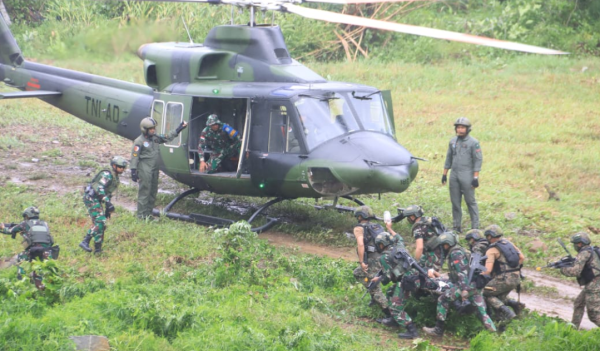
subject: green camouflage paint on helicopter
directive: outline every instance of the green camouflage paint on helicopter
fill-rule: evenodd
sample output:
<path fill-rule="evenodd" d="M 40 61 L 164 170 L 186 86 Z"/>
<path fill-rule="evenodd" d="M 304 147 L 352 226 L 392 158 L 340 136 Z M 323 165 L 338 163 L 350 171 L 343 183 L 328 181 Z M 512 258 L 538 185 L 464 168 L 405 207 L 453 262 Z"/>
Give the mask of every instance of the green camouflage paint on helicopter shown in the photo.
<path fill-rule="evenodd" d="M 203 44 L 176 43 L 146 44 L 137 51 L 143 61 L 146 86 L 25 61 L 15 40 L 4 21 L 0 19 L 0 77 L 6 84 L 24 91 L 0 94 L 3 99 L 35 97 L 102 128 L 132 140 L 138 136 L 140 120 L 149 115 L 158 122 L 157 134 L 171 130 L 185 120 L 190 126 L 171 142 L 160 146 L 160 168 L 169 176 L 195 189 L 227 194 L 285 198 L 337 196 L 387 192 L 404 192 L 418 173 L 418 161 L 395 140 L 391 96 L 372 87 L 340 82 L 329 82 L 290 57 L 278 26 L 220 26 L 211 30 Z M 237 172 L 208 174 L 199 173 L 198 139 L 209 113 L 217 113 L 223 121 L 240 132 L 242 141 L 242 156 Z M 296 147 L 290 147 L 292 132 Z"/>

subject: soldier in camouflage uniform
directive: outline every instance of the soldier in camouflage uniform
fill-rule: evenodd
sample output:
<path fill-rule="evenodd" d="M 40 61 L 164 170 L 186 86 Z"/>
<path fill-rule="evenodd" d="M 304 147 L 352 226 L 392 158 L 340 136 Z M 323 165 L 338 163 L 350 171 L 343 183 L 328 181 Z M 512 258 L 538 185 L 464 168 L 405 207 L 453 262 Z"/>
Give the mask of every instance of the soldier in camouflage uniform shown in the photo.
<path fill-rule="evenodd" d="M 141 121 L 140 126 L 142 133 L 134 142 L 132 151 L 131 162 L 131 173 L 132 181 L 139 182 L 137 209 L 137 216 L 142 219 L 153 218 L 152 213 L 154 206 L 158 189 L 158 183 L 159 167 L 158 163 L 159 155 L 159 145 L 173 140 L 181 131 L 187 127 L 187 123 L 183 122 L 174 130 L 165 135 L 156 135 L 156 121 L 150 117 L 146 117 Z"/>
<path fill-rule="evenodd" d="M 449 187 L 452 205 L 453 225 L 456 232 L 461 233 L 462 212 L 461 203 L 463 195 L 468 208 L 471 220 L 471 229 L 479 229 L 479 219 L 478 206 L 475 197 L 475 190 L 479 185 L 478 179 L 482 164 L 482 154 L 479 142 L 469 134 L 471 130 L 471 123 L 466 117 L 459 117 L 454 124 L 456 136 L 450 141 L 445 162 L 442 179 L 442 185 L 446 184 L 448 171 L 452 169 Z"/>
<path fill-rule="evenodd" d="M 438 235 L 437 231 L 432 224 L 432 217 L 423 217 L 423 211 L 421 207 L 416 205 L 411 205 L 404 210 L 403 214 L 412 225 L 412 233 L 415 239 L 415 243 L 416 245 L 414 258 L 419 262 L 419 265 L 426 269 L 432 269 L 439 272 L 443 263 L 442 260 L 442 252 L 440 247 L 432 247 L 431 244 Z"/>
<path fill-rule="evenodd" d="M 496 327 L 486 311 L 486 306 L 481 289 L 476 289 L 474 281 L 470 282 L 468 278 L 469 272 L 469 256 L 465 249 L 457 244 L 457 239 L 454 233 L 449 232 L 441 235 L 436 239 L 437 246 L 443 249 L 445 254 L 448 258 L 449 275 L 451 287 L 445 291 L 438 299 L 436 322 L 436 326 L 432 328 L 423 327 L 423 329 L 426 333 L 431 335 L 442 336 L 444 332 L 444 326 L 450 302 L 460 299 L 469 301 L 472 305 L 477 307 L 478 314 L 485 328 L 490 331 L 496 331 Z M 441 275 L 436 272 L 435 276 Z"/>
<path fill-rule="evenodd" d="M 578 296 L 575 302 L 572 323 L 576 328 L 579 328 L 586 307 L 589 319 L 598 326 L 600 326 L 600 258 L 597 251 L 592 248 L 589 236 L 586 232 L 580 232 L 575 234 L 571 238 L 571 242 L 578 253 L 572 267 L 565 267 L 561 268 L 561 273 L 566 276 L 576 277 L 579 284 L 585 287 Z"/>
<path fill-rule="evenodd" d="M 525 258 L 521 251 L 516 246 L 506 239 L 502 238 L 503 232 L 501 228 L 497 225 L 491 225 L 485 228 L 484 233 L 485 237 L 490 241 L 490 245 L 486 253 L 487 259 L 485 265 L 487 270 L 482 274 L 489 275 L 493 278 L 486 286 L 484 290 L 484 295 L 488 306 L 501 313 L 504 319 L 510 320 L 516 317 L 514 310 L 519 310 L 521 307 L 517 301 L 507 298 L 508 294 L 520 285 L 521 281 L 520 274 L 520 270 Z"/>
<path fill-rule="evenodd" d="M 374 240 L 378 234 L 385 231 L 381 225 L 369 222 L 374 216 L 372 209 L 368 206 L 361 206 L 355 209 L 354 214 L 358 221 L 358 223 L 353 230 L 357 245 L 357 250 L 359 265 L 353 273 L 357 281 L 367 287 L 368 283 L 374 278 L 381 269 L 380 259 L 381 254 L 377 252 Z M 375 304 L 379 305 L 387 317 L 391 317 L 387 301 L 379 285 L 375 288 L 370 290 L 371 299 L 371 305 Z"/>
<path fill-rule="evenodd" d="M 10 227 L 4 225 L 4 223 L 0 223 L 0 233 L 11 235 L 14 240 L 19 232 L 23 239 L 22 244 L 24 251 L 17 255 L 17 278 L 22 279 L 26 272 L 22 265 L 23 262 L 30 261 L 36 258 L 43 260 L 53 258 L 53 249 L 54 241 L 52 237 L 47 223 L 39 219 L 40 212 L 37 207 L 31 206 L 24 210 L 23 214 L 23 222 Z M 32 271 L 32 278 L 37 288 L 41 290 L 45 288 L 42 282 L 42 277 Z M 54 253 L 57 257 L 59 248 L 56 245 Z"/>
<path fill-rule="evenodd" d="M 470 229 L 466 234 L 465 239 L 469 244 L 471 253 L 479 253 L 484 257 L 490 244 L 489 241 L 484 238 L 483 231 L 476 229 Z"/>
<path fill-rule="evenodd" d="M 98 173 L 87 186 L 84 192 L 83 201 L 92 220 L 92 226 L 87 232 L 83 240 L 79 245 L 82 249 L 88 252 L 93 252 L 89 246 L 91 239 L 94 239 L 94 254 L 101 254 L 107 217 L 110 218 L 111 213 L 115 210 L 114 206 L 111 202 L 111 197 L 118 187 L 120 183 L 119 177 L 124 171 L 127 165 L 127 161 L 122 156 L 116 156 L 110 161 L 111 170 L 103 170 Z M 102 208 L 102 202 L 105 206 L 105 209 Z"/>
<path fill-rule="evenodd" d="M 403 243 L 393 239 L 388 233 L 384 232 L 378 234 L 375 240 L 375 244 L 378 252 L 382 254 L 380 259 L 383 275 L 372 280 L 376 282 L 382 281 L 383 284 L 390 281 L 394 283 L 388 290 L 387 294 L 389 298 L 388 303 L 392 318 L 382 321 L 384 325 L 392 325 L 389 320 L 392 319 L 398 325 L 406 328 L 406 332 L 398 334 L 399 337 L 405 339 L 413 339 L 418 337 L 418 332 L 411 318 L 405 311 L 405 304 L 409 294 L 402 290 L 401 282 L 403 277 L 406 272 L 404 268 L 404 261 L 395 255 L 397 249 L 405 249 Z"/>
<path fill-rule="evenodd" d="M 237 163 L 231 161 L 231 158 L 240 157 L 241 142 L 237 131 L 227 124 L 221 122 L 216 114 L 213 114 L 208 117 L 206 125 L 200 136 L 199 140 L 198 151 L 200 155 L 204 155 L 204 153 L 211 152 L 208 164 L 201 156 L 200 172 L 216 173 L 219 172 L 232 172 L 237 170 Z"/>

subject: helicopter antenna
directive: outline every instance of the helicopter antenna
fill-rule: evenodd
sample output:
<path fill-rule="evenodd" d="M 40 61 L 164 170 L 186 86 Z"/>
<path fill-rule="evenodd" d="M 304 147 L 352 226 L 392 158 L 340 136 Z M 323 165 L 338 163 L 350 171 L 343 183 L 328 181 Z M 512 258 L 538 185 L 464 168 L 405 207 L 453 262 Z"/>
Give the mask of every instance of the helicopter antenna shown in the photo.
<path fill-rule="evenodd" d="M 250 6 L 250 27 L 254 27 L 255 15 L 255 10 L 254 6 Z"/>
<path fill-rule="evenodd" d="M 184 18 L 182 14 L 182 17 L 181 18 L 186 31 L 191 44 L 194 44 L 188 28 Z"/>

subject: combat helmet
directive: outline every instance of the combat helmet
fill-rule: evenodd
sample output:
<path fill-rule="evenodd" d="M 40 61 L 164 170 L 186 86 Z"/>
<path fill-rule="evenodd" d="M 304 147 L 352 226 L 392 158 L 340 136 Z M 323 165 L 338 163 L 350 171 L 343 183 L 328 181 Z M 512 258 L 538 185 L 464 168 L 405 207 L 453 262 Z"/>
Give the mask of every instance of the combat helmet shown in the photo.
<path fill-rule="evenodd" d="M 38 208 L 34 206 L 30 206 L 23 211 L 22 216 L 25 218 L 31 219 L 35 218 L 39 218 L 40 212 Z"/>
<path fill-rule="evenodd" d="M 495 225 L 490 225 L 486 227 L 484 231 L 484 235 L 487 237 L 488 235 L 492 237 L 493 238 L 497 238 L 502 236 L 503 235 L 503 231 L 499 226 L 494 224 Z"/>
<path fill-rule="evenodd" d="M 111 159 L 110 164 L 111 168 L 115 166 L 121 167 L 123 168 L 127 167 L 128 163 L 128 161 L 124 158 L 120 156 L 116 156 Z"/>
<path fill-rule="evenodd" d="M 391 236 L 388 232 L 381 232 L 376 236 L 375 241 L 375 245 L 378 252 L 382 252 L 383 250 L 379 244 L 383 245 L 383 249 L 384 248 L 393 244 L 393 240 Z"/>
<path fill-rule="evenodd" d="M 460 125 L 468 127 L 467 128 L 467 134 L 470 133 L 472 126 L 472 125 L 468 118 L 464 117 L 460 117 L 454 122 L 455 129 L 456 131 L 456 127 Z"/>
<path fill-rule="evenodd" d="M 214 114 L 210 114 L 207 119 L 206 126 L 211 126 L 215 124 L 220 124 L 222 123 L 219 119 L 218 115 Z"/>
<path fill-rule="evenodd" d="M 579 232 L 577 233 L 576 233 L 572 236 L 570 241 L 574 244 L 581 243 L 584 245 L 590 245 L 591 243 L 588 233 L 584 232 Z"/>
<path fill-rule="evenodd" d="M 418 218 L 422 217 L 424 213 L 421 207 L 417 205 L 411 205 L 402 211 L 403 218 L 407 218 L 413 215 Z M 408 219 L 410 223 L 415 223 L 409 219 Z"/>
<path fill-rule="evenodd" d="M 467 232 L 465 238 L 468 241 L 472 239 L 473 239 L 476 241 L 483 239 L 483 234 L 481 230 L 477 229 L 472 229 L 468 231 Z"/>
<path fill-rule="evenodd" d="M 156 128 L 157 122 L 151 117 L 145 117 L 140 123 L 140 129 L 143 134 L 146 135 L 148 134 L 148 130 L 152 128 Z"/>
<path fill-rule="evenodd" d="M 372 210 L 369 206 L 364 205 L 356 208 L 354 212 L 354 216 L 358 219 L 360 215 L 363 219 L 367 219 L 374 218 L 374 214 Z"/>

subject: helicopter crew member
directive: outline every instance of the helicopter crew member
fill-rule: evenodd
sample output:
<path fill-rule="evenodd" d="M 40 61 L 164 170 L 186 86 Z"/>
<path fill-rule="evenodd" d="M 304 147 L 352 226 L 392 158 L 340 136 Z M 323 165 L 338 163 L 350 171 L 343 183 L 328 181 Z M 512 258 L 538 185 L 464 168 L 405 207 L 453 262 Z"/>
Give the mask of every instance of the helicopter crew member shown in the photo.
<path fill-rule="evenodd" d="M 131 173 L 132 181 L 139 182 L 137 210 L 137 217 L 143 219 L 152 218 L 152 212 L 155 202 L 158 189 L 158 179 L 159 169 L 158 165 L 159 151 L 159 145 L 173 140 L 181 131 L 187 127 L 187 123 L 184 121 L 174 130 L 165 135 L 156 135 L 156 122 L 152 117 L 147 117 L 141 120 L 140 127 L 142 134 L 134 141 L 133 145 L 131 161 Z"/>
<path fill-rule="evenodd" d="M 354 214 L 358 221 L 358 223 L 354 228 L 353 232 L 357 243 L 357 251 L 359 263 L 359 267 L 356 268 L 353 273 L 357 281 L 367 287 L 369 282 L 374 278 L 381 269 L 381 265 L 380 260 L 381 254 L 376 251 L 375 239 L 378 234 L 384 232 L 384 228 L 380 225 L 376 223 L 369 223 L 374 217 L 372 209 L 368 206 L 360 206 L 355 209 Z M 392 317 L 389 309 L 387 300 L 378 284 L 374 289 L 368 290 L 371 297 L 371 305 L 375 304 L 379 305 L 387 317 Z"/>
<path fill-rule="evenodd" d="M 455 231 L 461 233 L 462 212 L 461 203 L 463 195 L 468 208 L 471 220 L 471 229 L 479 229 L 479 215 L 478 206 L 475 197 L 475 190 L 479 185 L 479 173 L 481 169 L 483 159 L 480 144 L 476 139 L 469 135 L 471 130 L 471 122 L 465 117 L 460 117 L 454 123 L 456 135 L 450 142 L 447 152 L 442 179 L 442 185 L 445 185 L 447 181 L 447 173 L 451 169 L 450 181 L 449 188 L 452 205 L 453 225 Z"/>
<path fill-rule="evenodd" d="M 575 300 L 574 311 L 571 323 L 578 329 L 583 317 L 584 310 L 586 307 L 589 319 L 598 326 L 600 326 L 600 261 L 599 250 L 592 247 L 589 235 L 585 232 L 580 232 L 575 234 L 571 238 L 571 242 L 578 253 L 573 266 L 561 268 L 561 273 L 566 276 L 577 277 L 578 283 L 585 287 Z"/>
<path fill-rule="evenodd" d="M 521 282 L 520 271 L 525 258 L 521 251 L 512 243 L 506 239 L 502 238 L 503 232 L 501 228 L 497 225 L 490 225 L 484 229 L 484 234 L 490 245 L 486 253 L 487 259 L 485 263 L 486 271 L 481 274 L 491 275 L 492 279 L 486 286 L 484 290 L 487 305 L 502 314 L 504 319 L 510 320 L 516 317 L 515 313 L 509 307 L 509 306 L 518 311 L 520 307 L 519 303 L 515 300 L 506 298 L 510 292 L 519 286 Z"/>
<path fill-rule="evenodd" d="M 465 249 L 459 245 L 455 234 L 451 232 L 447 232 L 440 235 L 435 241 L 435 245 L 443 249 L 444 256 L 448 258 L 448 263 L 450 283 L 451 287 L 445 291 L 438 299 L 436 321 L 435 327 L 430 328 L 424 327 L 423 330 L 428 334 L 438 336 L 443 336 L 445 322 L 450 303 L 459 299 L 466 301 L 468 300 L 472 305 L 477 307 L 478 315 L 482 322 L 485 328 L 489 331 L 496 332 L 496 327 L 486 311 L 486 306 L 481 289 L 477 289 L 474 281 L 469 282 L 469 256 Z M 440 276 L 439 272 L 434 272 L 436 277 Z"/>
<path fill-rule="evenodd" d="M 127 161 L 122 156 L 115 156 L 110 162 L 111 170 L 103 170 L 98 173 L 87 186 L 84 192 L 83 201 L 92 220 L 92 226 L 87 232 L 83 240 L 79 245 L 84 250 L 88 252 L 93 252 L 89 245 L 92 238 L 94 239 L 94 254 L 100 254 L 102 250 L 102 244 L 104 240 L 104 234 L 106 227 L 106 221 L 111 215 L 115 208 L 111 201 L 111 197 L 118 187 L 120 182 L 119 177 L 124 171 L 127 165 Z M 105 211 L 102 207 L 103 202 L 105 206 Z"/>
<path fill-rule="evenodd" d="M 395 324 L 406 328 L 406 332 L 398 334 L 399 337 L 405 339 L 413 339 L 418 337 L 418 332 L 411 318 L 405 311 L 406 300 L 409 296 L 402 288 L 401 282 L 403 277 L 406 272 L 405 268 L 404 261 L 395 254 L 397 249 L 405 249 L 403 243 L 396 240 L 386 232 L 382 232 L 377 235 L 375 242 L 377 252 L 382 253 L 380 260 L 384 276 L 372 278 L 376 282 L 381 280 L 383 285 L 390 281 L 394 283 L 387 291 L 389 308 L 392 317 L 381 320 L 382 324 L 392 326 Z"/>
<path fill-rule="evenodd" d="M 39 219 L 40 213 L 39 208 L 32 206 L 25 209 L 22 214 L 23 218 L 22 222 L 11 227 L 5 226 L 4 223 L 0 223 L 0 233 L 11 235 L 14 240 L 19 232 L 23 239 L 22 244 L 24 251 L 17 255 L 17 278 L 21 279 L 26 273 L 21 263 L 25 261 L 30 261 L 37 258 L 41 260 L 51 259 L 58 256 L 59 248 L 58 246 L 53 247 L 54 241 L 47 223 Z M 33 280 L 37 288 L 41 290 L 45 288 L 42 282 L 42 277 L 32 273 Z"/>
<path fill-rule="evenodd" d="M 471 229 L 466 233 L 465 240 L 469 243 L 471 253 L 479 253 L 484 257 L 490 244 L 489 241 L 484 238 L 483 231 L 476 229 Z"/>
<path fill-rule="evenodd" d="M 241 143 L 238 132 L 233 128 L 227 124 L 221 122 L 216 114 L 211 114 L 207 120 L 206 126 L 200 135 L 198 148 L 199 154 L 203 155 L 206 153 L 211 152 L 208 164 L 201 155 L 200 172 L 216 173 L 219 172 L 234 172 L 237 168 L 237 164 L 230 159 L 240 156 Z"/>

